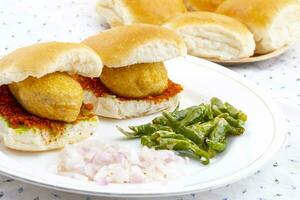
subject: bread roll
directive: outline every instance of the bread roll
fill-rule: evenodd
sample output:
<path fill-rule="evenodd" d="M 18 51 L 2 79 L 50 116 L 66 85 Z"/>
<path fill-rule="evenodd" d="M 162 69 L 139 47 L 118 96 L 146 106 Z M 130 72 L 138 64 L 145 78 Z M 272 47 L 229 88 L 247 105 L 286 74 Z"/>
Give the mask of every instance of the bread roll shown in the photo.
<path fill-rule="evenodd" d="M 295 0 L 228 0 L 221 4 L 216 11 L 216 12 L 227 15 L 233 17 L 237 19 L 243 23 L 248 26 L 248 27 L 254 35 L 256 43 L 256 53 L 262 54 L 270 52 L 275 50 L 286 45 L 299 40 L 300 36 L 300 4 Z"/>
<path fill-rule="evenodd" d="M 9 127 L 7 123 L 4 119 L 0 117 L 0 139 L 2 138 L 4 145 L 9 148 L 22 151 L 29 151 L 33 152 L 38 151 L 47 151 L 62 148 L 69 144 L 75 143 L 81 141 L 94 134 L 96 126 L 98 125 L 98 118 L 96 117 L 87 121 L 80 121 L 79 123 L 67 125 L 66 129 L 63 134 L 54 134 L 50 131 L 37 129 L 33 128 L 21 130 L 16 129 Z"/>
<path fill-rule="evenodd" d="M 22 81 L 30 76 L 38 78 L 54 72 L 67 72 L 71 74 L 78 74 L 89 77 L 99 77 L 102 70 L 102 63 L 100 57 L 90 48 L 82 44 L 72 43 L 52 42 L 47 43 L 43 43 L 21 48 L 4 57 L 0 61 L 0 85 L 9 84 Z"/>
<path fill-rule="evenodd" d="M 209 11 L 213 12 L 224 0 L 184 0 L 184 2 L 186 6 L 189 11 Z"/>
<path fill-rule="evenodd" d="M 187 11 L 184 5 L 183 0 L 99 0 L 97 6 L 97 10 L 100 15 L 104 17 L 111 26 L 116 26 L 129 24 L 136 23 L 140 23 L 161 25 L 162 24 L 171 18 Z"/>
<path fill-rule="evenodd" d="M 112 95 L 108 95 L 101 97 L 96 97 L 91 91 L 85 90 L 84 93 L 84 102 L 86 103 L 93 104 L 94 112 L 98 115 L 104 117 L 116 119 L 124 119 L 136 117 L 140 117 L 148 115 L 166 110 L 166 111 L 170 111 L 176 108 L 178 104 L 178 95 L 166 99 L 162 101 L 158 102 L 151 100 L 129 100 L 125 101 L 118 98 Z"/>
<path fill-rule="evenodd" d="M 183 37 L 187 46 L 189 55 L 208 58 L 214 58 L 223 60 L 244 58 L 253 55 L 255 47 L 255 44 L 252 33 L 245 26 L 235 19 L 222 15 L 209 12 L 202 12 L 198 11 L 184 14 L 168 22 L 165 26 L 166 27 L 174 30 Z"/>
<path fill-rule="evenodd" d="M 186 55 L 187 50 L 182 38 L 173 31 L 159 26 L 142 24 L 135 24 L 133 25 L 119 26 L 90 37 L 84 40 L 83 43 L 95 50 L 101 57 L 104 65 L 108 67 L 122 67 L 135 64 L 159 62 Z"/>

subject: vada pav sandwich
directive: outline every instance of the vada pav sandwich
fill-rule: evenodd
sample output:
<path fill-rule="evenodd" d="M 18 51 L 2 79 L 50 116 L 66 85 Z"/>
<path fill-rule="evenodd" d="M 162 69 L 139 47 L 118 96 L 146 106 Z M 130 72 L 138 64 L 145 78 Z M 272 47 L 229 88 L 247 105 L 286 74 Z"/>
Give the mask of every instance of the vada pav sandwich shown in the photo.
<path fill-rule="evenodd" d="M 100 16 L 104 17 L 109 24 L 113 27 L 122 25 L 126 25 L 136 23 L 141 23 L 150 24 L 161 25 L 173 17 L 181 14 L 187 12 L 183 0 L 98 0 L 97 6 L 97 10 Z"/>
<path fill-rule="evenodd" d="M 98 55 L 90 48 L 82 44 L 70 43 L 51 42 L 47 43 L 38 44 L 19 49 L 4 57 L 0 61 L 0 133 L 3 139 L 4 145 L 13 149 L 25 151 L 43 151 L 61 148 L 68 144 L 82 140 L 92 134 L 97 123 L 98 119 L 91 111 L 91 105 L 87 105 L 83 104 L 83 90 L 80 84 L 69 75 L 72 74 L 79 74 L 86 77 L 97 77 L 101 74 L 102 68 L 102 62 Z"/>
<path fill-rule="evenodd" d="M 102 59 L 104 66 L 100 79 L 91 79 L 80 77 L 79 81 L 85 90 L 84 98 L 84 102 L 93 104 L 94 112 L 101 116 L 120 119 L 143 116 L 158 112 L 167 109 L 172 109 L 176 107 L 178 103 L 177 94 L 181 92 L 182 88 L 180 85 L 173 82 L 168 78 L 168 73 L 163 61 L 177 57 L 186 55 L 187 50 L 183 40 L 173 31 L 159 26 L 151 25 L 133 24 L 135 25 L 120 26 L 103 32 L 97 35 L 88 38 L 82 42 L 94 49 Z"/>
<path fill-rule="evenodd" d="M 247 27 L 235 19 L 224 15 L 208 12 L 197 11 L 199 12 L 192 12 L 181 15 L 169 21 L 165 26 L 166 27 L 174 30 L 183 37 L 188 49 L 188 54 L 204 58 L 211 58 L 223 60 L 227 60 L 245 58 L 252 56 L 254 53 L 255 47 L 255 43 L 253 35 L 248 29 Z"/>

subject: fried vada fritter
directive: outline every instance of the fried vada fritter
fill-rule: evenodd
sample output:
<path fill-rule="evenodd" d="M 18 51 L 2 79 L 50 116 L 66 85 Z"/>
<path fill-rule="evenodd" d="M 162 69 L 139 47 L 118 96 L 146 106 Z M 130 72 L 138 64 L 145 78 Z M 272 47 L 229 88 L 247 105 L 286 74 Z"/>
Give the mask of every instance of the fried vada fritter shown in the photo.
<path fill-rule="evenodd" d="M 82 105 L 83 99 L 83 90 L 78 82 L 71 78 L 68 74 L 64 73 L 56 72 L 58 73 L 49 74 L 40 78 L 36 78 L 30 77 L 18 83 L 14 83 L 9 85 L 10 90 L 14 96 L 22 106 L 25 109 L 29 112 L 40 117 L 46 118 L 52 120 L 57 120 L 67 122 L 72 122 L 76 120 L 79 114 Z"/>
<path fill-rule="evenodd" d="M 158 63 L 137 64 L 125 67 L 117 68 L 112 68 L 104 67 L 100 78 L 104 85 L 114 93 L 122 97 L 133 98 L 143 98 L 152 95 L 157 95 L 162 93 L 168 86 L 168 76 L 167 71 L 163 63 L 162 62 Z"/>

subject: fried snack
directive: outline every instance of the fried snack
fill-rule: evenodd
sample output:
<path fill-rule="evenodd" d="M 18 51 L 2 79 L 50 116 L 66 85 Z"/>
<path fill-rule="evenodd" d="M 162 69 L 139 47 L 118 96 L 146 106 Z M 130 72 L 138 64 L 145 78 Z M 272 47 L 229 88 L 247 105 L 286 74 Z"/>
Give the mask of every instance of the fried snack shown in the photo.
<path fill-rule="evenodd" d="M 147 63 L 145 64 L 140 64 L 132 65 L 127 67 L 119 68 L 112 68 L 104 67 L 103 71 L 100 77 L 101 80 L 105 85 L 109 89 L 116 94 L 123 97 L 132 98 L 142 98 L 151 95 L 157 95 L 162 93 L 168 86 L 168 76 L 167 71 L 163 63 Z"/>
<path fill-rule="evenodd" d="M 56 73 L 50 74 L 38 79 L 36 78 L 30 77 L 20 82 L 9 85 L 10 90 L 15 97 L 22 106 L 29 112 L 37 116 L 53 120 L 63 121 L 68 122 L 72 122 L 76 120 L 81 108 L 83 99 L 83 90 L 78 82 L 65 73 L 60 73 Z"/>

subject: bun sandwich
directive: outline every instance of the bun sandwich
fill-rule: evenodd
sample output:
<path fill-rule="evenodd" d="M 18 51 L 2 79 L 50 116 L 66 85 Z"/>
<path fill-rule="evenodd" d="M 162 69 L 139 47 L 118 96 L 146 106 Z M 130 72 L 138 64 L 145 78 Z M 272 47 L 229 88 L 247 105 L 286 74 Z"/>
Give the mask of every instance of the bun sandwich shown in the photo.
<path fill-rule="evenodd" d="M 98 55 L 90 48 L 82 44 L 54 42 L 49 42 L 30 46 L 19 49 L 4 57 L 0 61 L 0 132 L 5 146 L 13 149 L 25 151 L 43 151 L 61 148 L 68 144 L 80 141 L 92 134 L 98 121 L 97 117 L 92 112 L 91 105 L 87 105 L 83 104 L 83 90 L 80 84 L 76 80 L 72 78 L 72 74 L 78 74 L 85 77 L 97 77 L 101 74 L 102 68 L 102 62 Z"/>
<path fill-rule="evenodd" d="M 300 3 L 296 0 L 249 0 L 227 0 L 220 5 L 216 11 L 221 14 L 227 15 L 235 18 L 246 25 L 254 35 L 256 43 L 256 53 L 261 54 L 267 53 L 275 50 L 286 45 L 294 42 L 300 39 Z"/>
<path fill-rule="evenodd" d="M 143 116 L 158 112 L 163 110 L 175 108 L 178 103 L 177 94 L 181 92 L 182 88 L 180 85 L 169 80 L 166 68 L 162 62 L 176 57 L 186 55 L 187 50 L 183 40 L 174 32 L 168 29 L 158 26 L 141 24 L 133 24 L 135 25 L 120 26 L 103 32 L 97 35 L 88 38 L 82 42 L 94 49 L 102 59 L 104 66 L 100 79 L 90 79 L 79 77 L 79 81 L 85 90 L 84 98 L 84 102 L 93 104 L 95 113 L 101 116 L 120 119 Z"/>
<path fill-rule="evenodd" d="M 173 17 L 186 12 L 186 9 L 183 0 L 98 0 L 97 6 L 97 10 L 100 15 L 105 18 L 108 23 L 113 27 L 121 25 L 136 23 L 140 23 L 161 25 Z"/>
<path fill-rule="evenodd" d="M 233 18 L 210 12 L 203 12 L 199 11 L 197 12 L 192 12 L 184 14 L 174 18 L 164 25 L 166 27 L 174 30 L 183 37 L 188 49 L 188 54 L 195 56 L 207 58 L 215 58 L 223 60 L 236 59 L 249 57 L 254 54 L 255 46 L 253 35 L 246 26 Z"/>

